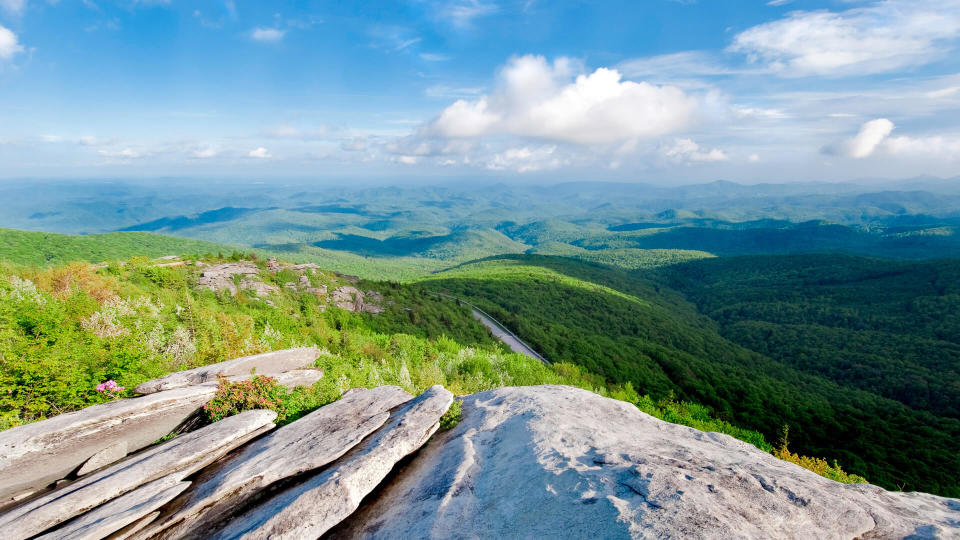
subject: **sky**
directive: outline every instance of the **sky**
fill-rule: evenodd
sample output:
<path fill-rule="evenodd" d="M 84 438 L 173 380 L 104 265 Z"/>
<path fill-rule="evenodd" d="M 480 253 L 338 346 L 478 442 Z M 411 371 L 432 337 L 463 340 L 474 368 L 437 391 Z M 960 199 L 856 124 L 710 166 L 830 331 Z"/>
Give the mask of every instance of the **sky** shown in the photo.
<path fill-rule="evenodd" d="M 757 182 L 880 180 L 930 175 L 946 178 L 960 175 L 960 0 L 663 0 L 591 1 L 427 0 L 353 2 L 129 0 L 0 0 L 0 178 L 127 178 L 150 177 L 426 181 L 444 178 L 499 181 L 598 180 L 681 183 L 718 180 Z"/>

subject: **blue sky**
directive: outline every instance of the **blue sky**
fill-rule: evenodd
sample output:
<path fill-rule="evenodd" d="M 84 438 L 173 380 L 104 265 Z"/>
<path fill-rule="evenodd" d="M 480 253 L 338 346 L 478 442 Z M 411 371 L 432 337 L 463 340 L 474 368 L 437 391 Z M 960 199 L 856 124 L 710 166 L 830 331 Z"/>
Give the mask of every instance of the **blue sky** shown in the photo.
<path fill-rule="evenodd" d="M 639 0 L 620 2 L 567 2 L 484 0 L 381 2 L 189 2 L 177 0 L 0 0 L 0 178 L 200 176 L 204 177 L 354 179 L 632 180 L 649 182 L 838 180 L 960 175 L 960 6 L 956 0 L 810 1 Z"/>

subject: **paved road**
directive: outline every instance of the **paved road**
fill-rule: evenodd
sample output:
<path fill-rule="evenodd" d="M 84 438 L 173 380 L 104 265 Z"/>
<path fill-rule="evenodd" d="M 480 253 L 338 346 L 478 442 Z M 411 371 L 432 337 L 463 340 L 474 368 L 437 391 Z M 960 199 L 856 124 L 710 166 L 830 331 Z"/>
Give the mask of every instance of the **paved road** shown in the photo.
<path fill-rule="evenodd" d="M 551 363 L 548 360 L 529 346 L 507 328 L 498 321 L 477 307 L 456 297 L 443 293 L 432 291 L 427 291 L 430 294 L 455 300 L 470 307 L 475 318 L 479 320 L 490 330 L 493 335 L 504 343 L 514 352 L 522 354 L 548 365 Z"/>
<path fill-rule="evenodd" d="M 495 337 L 507 345 L 513 351 L 548 364 L 545 358 L 532 349 L 495 321 L 475 308 L 472 311 L 474 317 L 482 322 L 491 332 Z"/>

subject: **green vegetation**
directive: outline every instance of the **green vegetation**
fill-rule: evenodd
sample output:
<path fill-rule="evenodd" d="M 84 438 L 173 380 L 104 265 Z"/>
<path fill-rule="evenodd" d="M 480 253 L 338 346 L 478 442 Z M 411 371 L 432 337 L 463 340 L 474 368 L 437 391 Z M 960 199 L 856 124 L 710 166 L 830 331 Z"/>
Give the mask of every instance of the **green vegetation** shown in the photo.
<path fill-rule="evenodd" d="M 0 261 L 26 265 L 54 265 L 77 261 L 100 262 L 122 260 L 135 256 L 156 257 L 189 253 L 230 253 L 236 250 L 236 246 L 230 246 L 203 241 L 179 238 L 144 232 L 127 232 L 80 236 L 51 233 L 0 229 Z"/>
<path fill-rule="evenodd" d="M 267 407 L 277 411 L 283 424 L 336 399 L 348 388 L 394 384 L 416 394 L 437 383 L 460 395 L 501 387 L 546 384 L 572 385 L 635 404 L 644 412 L 668 421 L 732 435 L 768 451 L 772 449 L 761 434 L 713 417 L 705 406 L 638 394 L 631 383 L 613 384 L 573 363 L 560 362 L 547 366 L 535 360 L 508 352 L 491 338 L 465 307 L 434 297 L 417 288 L 388 283 L 361 283 L 364 288 L 376 286 L 393 305 L 388 311 L 374 316 L 354 314 L 337 308 L 323 309 L 316 295 L 286 290 L 272 297 L 273 307 L 242 292 L 234 296 L 193 288 L 198 271 L 194 266 L 166 267 L 150 266 L 144 258 L 100 268 L 80 263 L 44 269 L 0 266 L 0 348 L 0 429 L 67 412 L 117 397 L 96 391 L 96 385 L 112 379 L 126 389 L 169 372 L 272 349 L 308 345 L 322 348 L 316 364 L 326 375 L 311 388 L 286 389 L 264 375 L 239 384 L 222 381 L 216 396 L 205 409 L 209 421 L 252 408 Z M 260 278 L 281 285 L 292 278 L 288 271 L 265 273 Z M 448 430 L 460 420 L 457 401 L 441 423 Z M 309 276 L 313 284 L 334 282 L 334 275 L 316 271 Z M 606 291 L 594 285 L 592 291 Z"/>
<path fill-rule="evenodd" d="M 619 386 L 629 382 L 657 399 L 674 397 L 707 406 L 711 416 L 762 433 L 772 441 L 787 423 L 793 428 L 794 444 L 801 453 L 838 461 L 846 470 L 889 488 L 915 489 L 948 495 L 960 495 L 960 420 L 917 409 L 872 390 L 867 384 L 851 385 L 837 377 L 749 349 L 721 335 L 722 327 L 702 314 L 666 281 L 671 275 L 686 276 L 685 266 L 709 268 L 723 265 L 726 259 L 708 259 L 670 267 L 659 274 L 644 274 L 554 257 L 514 256 L 467 265 L 420 280 L 413 287 L 445 292 L 477 305 L 501 321 L 551 361 L 577 364 Z M 955 294 L 941 286 L 942 297 L 922 299 L 901 317 L 937 320 L 941 331 L 955 319 L 941 311 Z M 884 293 L 869 295 L 862 290 L 852 293 L 866 302 L 879 301 Z M 751 298 L 750 291 L 731 292 L 730 299 L 739 298 L 739 304 Z M 902 279 L 926 283 L 925 278 L 907 273 Z M 877 312 L 896 312 L 895 307 L 876 305 Z M 952 362 L 942 356 L 929 362 Z M 731 275 L 736 275 L 736 263 L 730 263 Z M 744 287 L 752 283 L 748 272 Z M 767 293 L 778 294 L 774 286 Z"/>
<path fill-rule="evenodd" d="M 454 400 L 447 412 L 441 417 L 439 424 L 439 429 L 445 431 L 456 427 L 462 418 L 462 405 L 460 400 Z"/>
<path fill-rule="evenodd" d="M 203 408 L 204 414 L 209 422 L 215 422 L 244 411 L 259 409 L 269 409 L 278 412 L 277 424 L 285 424 L 302 411 L 318 407 L 323 404 L 316 399 L 316 394 L 313 390 L 300 387 L 291 390 L 278 383 L 274 378 L 263 375 L 255 375 L 248 380 L 233 382 L 223 379 L 219 381 L 217 393 Z"/>

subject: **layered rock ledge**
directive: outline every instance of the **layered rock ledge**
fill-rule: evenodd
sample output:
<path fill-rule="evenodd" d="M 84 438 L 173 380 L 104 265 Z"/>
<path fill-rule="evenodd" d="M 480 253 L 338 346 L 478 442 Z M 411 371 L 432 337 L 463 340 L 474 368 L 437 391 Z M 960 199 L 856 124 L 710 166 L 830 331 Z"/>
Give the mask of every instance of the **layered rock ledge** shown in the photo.
<path fill-rule="evenodd" d="M 504 388 L 462 397 L 462 418 L 451 431 L 436 431 L 455 397 L 441 386 L 433 386 L 416 397 L 397 387 L 385 386 L 372 389 L 351 389 L 334 402 L 277 429 L 274 411 L 247 411 L 136 452 L 111 444 L 97 452 L 94 470 L 83 476 L 74 475 L 0 512 L 0 528 L 10 540 L 33 538 L 229 539 L 244 538 L 719 538 L 960 538 L 960 501 L 919 493 L 894 493 L 869 485 L 842 485 L 727 436 L 667 423 L 644 414 L 632 405 L 566 386 Z M 64 447 L 88 437 L 75 423 L 52 419 L 30 428 Z M 216 387 L 195 370 L 166 380 L 196 384 L 114 403 L 132 402 L 192 389 Z M 17 482 L 45 486 L 52 473 L 25 467 Z M 24 463 L 43 457 L 43 447 L 12 445 Z M 137 433 L 137 425 L 118 423 L 115 431 Z M 291 380 L 304 377 L 296 370 L 284 373 Z M 78 443 L 85 457 L 91 449 Z"/>

